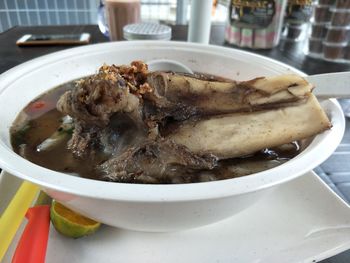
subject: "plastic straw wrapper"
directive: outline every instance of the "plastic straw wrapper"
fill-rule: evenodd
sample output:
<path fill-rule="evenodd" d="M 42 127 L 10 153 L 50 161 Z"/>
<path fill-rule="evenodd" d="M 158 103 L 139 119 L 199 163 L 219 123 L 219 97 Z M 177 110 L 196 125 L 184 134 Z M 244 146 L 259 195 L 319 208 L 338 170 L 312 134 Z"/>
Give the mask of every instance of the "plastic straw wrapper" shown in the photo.
<path fill-rule="evenodd" d="M 23 220 L 26 213 L 29 207 L 31 206 L 34 199 L 37 195 L 39 190 L 38 186 L 31 183 L 24 181 L 17 192 L 4 212 L 0 218 L 0 235 L 1 239 L 0 246 L 0 262 L 5 254 L 11 242 Z"/>

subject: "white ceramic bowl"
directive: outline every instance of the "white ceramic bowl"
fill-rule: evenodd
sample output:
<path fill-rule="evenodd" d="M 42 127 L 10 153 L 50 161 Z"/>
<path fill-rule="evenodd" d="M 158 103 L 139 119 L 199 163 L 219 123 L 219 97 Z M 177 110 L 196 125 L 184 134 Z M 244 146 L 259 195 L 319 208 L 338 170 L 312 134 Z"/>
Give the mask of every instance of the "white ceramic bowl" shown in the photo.
<path fill-rule="evenodd" d="M 314 168 L 330 156 L 340 142 L 344 131 L 344 118 L 338 103 L 334 100 L 323 101 L 322 105 L 333 123 L 333 128 L 315 137 L 307 149 L 287 163 L 275 168 L 245 177 L 213 182 L 176 185 L 147 185 L 112 183 L 80 178 L 53 171 L 34 164 L 22 158 L 12 151 L 9 136 L 9 129 L 15 118 L 25 105 L 45 91 L 65 82 L 94 73 L 102 63 L 126 64 L 134 60 L 172 59 L 183 63 L 195 71 L 207 73 L 235 79 L 245 80 L 259 76 L 268 76 L 290 72 L 303 73 L 286 65 L 270 59 L 239 50 L 219 47 L 177 42 L 140 42 L 119 42 L 93 45 L 66 50 L 38 58 L 13 68 L 0 76 L 0 121 L 0 166 L 5 170 L 19 177 L 37 184 L 54 198 L 85 215 L 112 226 L 143 231 L 176 231 L 213 223 L 231 216 L 253 204 L 275 186 L 297 177 Z"/>

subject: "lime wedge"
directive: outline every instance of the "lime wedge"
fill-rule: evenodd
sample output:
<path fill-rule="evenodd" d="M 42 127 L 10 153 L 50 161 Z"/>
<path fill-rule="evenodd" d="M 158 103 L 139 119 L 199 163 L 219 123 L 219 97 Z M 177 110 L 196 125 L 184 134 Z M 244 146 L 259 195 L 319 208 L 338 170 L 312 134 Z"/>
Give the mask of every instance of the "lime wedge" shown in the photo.
<path fill-rule="evenodd" d="M 66 236 L 74 238 L 79 238 L 84 236 L 89 235 L 97 231 L 101 225 L 100 223 L 79 214 L 68 208 L 64 206 L 59 202 L 53 201 L 51 206 L 50 215 L 51 221 L 58 232 Z"/>

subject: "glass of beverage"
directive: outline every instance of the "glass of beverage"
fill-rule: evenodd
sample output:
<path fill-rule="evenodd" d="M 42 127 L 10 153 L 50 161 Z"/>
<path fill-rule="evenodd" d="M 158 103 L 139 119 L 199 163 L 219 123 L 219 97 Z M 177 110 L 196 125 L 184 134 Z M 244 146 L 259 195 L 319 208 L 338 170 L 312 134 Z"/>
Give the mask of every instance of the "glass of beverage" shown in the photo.
<path fill-rule="evenodd" d="M 140 0 L 101 0 L 100 3 L 98 22 L 101 32 L 108 36 L 111 41 L 123 40 L 123 27 L 128 24 L 136 23 L 140 22 L 140 11 L 141 7 Z"/>

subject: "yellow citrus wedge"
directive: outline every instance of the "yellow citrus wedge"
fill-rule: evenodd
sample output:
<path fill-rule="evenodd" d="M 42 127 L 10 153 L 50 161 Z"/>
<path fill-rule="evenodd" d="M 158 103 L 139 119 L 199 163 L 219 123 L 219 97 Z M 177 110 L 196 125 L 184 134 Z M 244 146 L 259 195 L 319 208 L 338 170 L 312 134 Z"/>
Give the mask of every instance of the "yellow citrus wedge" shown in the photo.
<path fill-rule="evenodd" d="M 60 233 L 66 236 L 74 238 L 79 238 L 93 233 L 97 231 L 101 224 L 100 223 L 79 214 L 64 206 L 60 202 L 53 201 L 51 206 L 50 215 L 51 220 L 56 230 Z"/>

